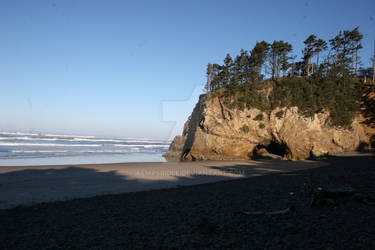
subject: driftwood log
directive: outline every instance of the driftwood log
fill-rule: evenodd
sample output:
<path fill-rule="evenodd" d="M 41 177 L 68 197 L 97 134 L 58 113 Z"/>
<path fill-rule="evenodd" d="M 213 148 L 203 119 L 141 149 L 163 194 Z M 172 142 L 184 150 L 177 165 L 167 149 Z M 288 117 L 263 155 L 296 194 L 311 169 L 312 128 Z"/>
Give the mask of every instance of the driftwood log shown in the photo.
<path fill-rule="evenodd" d="M 335 205 L 339 200 L 343 198 L 350 197 L 354 200 L 370 206 L 375 206 L 375 197 L 374 195 L 366 194 L 361 193 L 350 187 L 346 187 L 344 188 L 338 188 L 328 189 L 318 188 L 313 192 L 312 196 L 311 205 L 312 207 L 319 206 Z"/>
<path fill-rule="evenodd" d="M 349 187 L 344 187 L 346 188 L 342 188 L 328 189 L 318 188 L 314 190 L 312 196 L 311 205 L 312 207 L 321 206 L 334 205 L 337 201 L 339 199 L 346 197 L 351 196 L 356 193 L 357 193 L 354 189 Z"/>
<path fill-rule="evenodd" d="M 239 212 L 240 214 L 249 215 L 257 215 L 255 216 L 262 215 L 280 215 L 289 213 L 292 209 L 293 208 L 288 207 L 288 208 L 281 210 L 272 211 L 268 212 L 262 211 L 243 211 Z"/>

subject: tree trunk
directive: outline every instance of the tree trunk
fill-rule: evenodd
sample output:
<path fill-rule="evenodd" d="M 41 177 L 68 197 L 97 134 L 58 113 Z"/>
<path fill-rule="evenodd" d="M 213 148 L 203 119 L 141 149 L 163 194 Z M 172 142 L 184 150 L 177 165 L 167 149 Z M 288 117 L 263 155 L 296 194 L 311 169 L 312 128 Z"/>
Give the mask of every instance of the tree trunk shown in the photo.
<path fill-rule="evenodd" d="M 280 75 L 280 59 L 278 59 L 277 62 L 277 68 L 276 75 L 276 79 L 279 79 Z"/>
<path fill-rule="evenodd" d="M 307 64 L 307 76 L 309 76 L 310 72 L 310 57 L 308 57 Z"/>
<path fill-rule="evenodd" d="M 358 65 L 358 49 L 356 49 L 355 52 L 355 72 L 354 70 L 355 75 L 357 75 Z"/>
<path fill-rule="evenodd" d="M 277 55 L 273 54 L 272 70 L 272 79 L 275 80 L 276 74 L 276 56 Z"/>
<path fill-rule="evenodd" d="M 351 70 L 352 74 L 354 71 L 354 65 L 355 59 L 354 61 L 355 55 L 356 54 L 352 53 L 352 60 L 351 64 L 352 62 Z"/>
<path fill-rule="evenodd" d="M 260 63 L 258 71 L 258 81 L 262 80 L 261 79 L 261 76 L 262 66 Z"/>

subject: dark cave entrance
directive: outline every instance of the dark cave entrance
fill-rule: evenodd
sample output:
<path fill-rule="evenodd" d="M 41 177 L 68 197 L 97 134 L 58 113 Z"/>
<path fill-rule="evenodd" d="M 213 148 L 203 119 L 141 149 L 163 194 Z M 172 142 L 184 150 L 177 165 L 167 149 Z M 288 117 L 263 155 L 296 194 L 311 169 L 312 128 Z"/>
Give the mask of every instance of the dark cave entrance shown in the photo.
<path fill-rule="evenodd" d="M 267 152 L 271 154 L 276 155 L 283 157 L 289 153 L 289 149 L 285 143 L 279 143 L 275 141 L 270 141 L 270 143 L 268 144 L 259 144 L 254 150 L 254 157 L 261 156 L 263 156 L 257 152 L 263 151 L 260 149 L 264 149 L 268 151 Z"/>

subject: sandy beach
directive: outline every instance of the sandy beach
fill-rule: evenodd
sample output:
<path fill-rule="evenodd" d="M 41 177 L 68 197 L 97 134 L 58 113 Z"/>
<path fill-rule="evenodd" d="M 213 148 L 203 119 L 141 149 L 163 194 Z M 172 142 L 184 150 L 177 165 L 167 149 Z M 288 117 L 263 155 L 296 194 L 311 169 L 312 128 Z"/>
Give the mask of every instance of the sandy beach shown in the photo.
<path fill-rule="evenodd" d="M 325 162 L 303 161 L 296 162 L 288 161 L 276 161 L 267 160 L 263 161 L 231 161 L 187 162 L 143 163 L 103 164 L 81 165 L 39 166 L 15 167 L 0 167 L 0 209 L 11 208 L 20 205 L 30 205 L 45 202 L 66 200 L 108 194 L 115 194 L 150 190 L 171 188 L 242 178 L 301 170 L 319 167 L 325 165 Z"/>
<path fill-rule="evenodd" d="M 2 168 L 0 196 L 6 206 L 58 199 L 68 199 L 64 201 L 40 203 L 31 206 L 19 206 L 9 209 L 0 209 L 0 249 L 192 249 L 374 249 L 375 219 L 375 207 L 353 197 L 344 197 L 316 207 L 311 206 L 311 196 L 306 191 L 306 183 L 312 181 L 314 187 L 332 188 L 351 187 L 375 202 L 375 160 L 374 156 L 362 154 L 328 158 L 321 162 L 214 162 L 126 164 L 13 168 Z M 144 171 L 163 170 L 185 170 L 180 175 L 152 176 L 139 176 L 135 174 L 137 169 Z M 277 211 L 289 207 L 294 207 L 289 213 L 280 215 L 243 215 L 239 211 Z M 90 196 L 106 192 L 112 193 L 151 189 L 162 189 L 118 194 L 102 195 L 87 198 L 68 200 L 75 197 Z M 215 171 L 208 175 L 193 175 L 198 170 Z M 182 185 L 177 188 L 167 188 L 178 185 Z M 191 185 L 212 181 L 204 184 Z"/>

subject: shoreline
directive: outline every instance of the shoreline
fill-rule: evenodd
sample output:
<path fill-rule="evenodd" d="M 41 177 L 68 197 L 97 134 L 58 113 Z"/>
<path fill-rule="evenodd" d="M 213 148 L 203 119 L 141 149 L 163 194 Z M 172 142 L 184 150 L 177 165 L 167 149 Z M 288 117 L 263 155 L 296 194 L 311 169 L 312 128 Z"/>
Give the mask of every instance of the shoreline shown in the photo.
<path fill-rule="evenodd" d="M 44 202 L 59 201 L 81 198 L 85 198 L 100 195 L 115 194 L 173 188 L 243 178 L 247 178 L 275 173 L 282 173 L 325 166 L 326 162 L 316 161 L 300 161 L 296 162 L 286 161 L 265 160 L 263 161 L 207 161 L 185 162 L 149 162 L 127 163 L 95 164 L 77 164 L 38 166 L 18 166 L 0 167 L 0 209 L 6 209 L 21 205 L 32 205 Z"/>
<path fill-rule="evenodd" d="M 123 163 L 146 162 L 166 162 L 166 159 L 159 153 L 130 153 L 126 154 L 103 154 L 81 155 L 69 156 L 71 155 L 61 156 L 32 157 L 6 158 L 0 158 L 0 167 L 4 167 L 13 166 L 17 167 L 20 166 L 55 166 L 66 165 L 101 164 Z"/>

